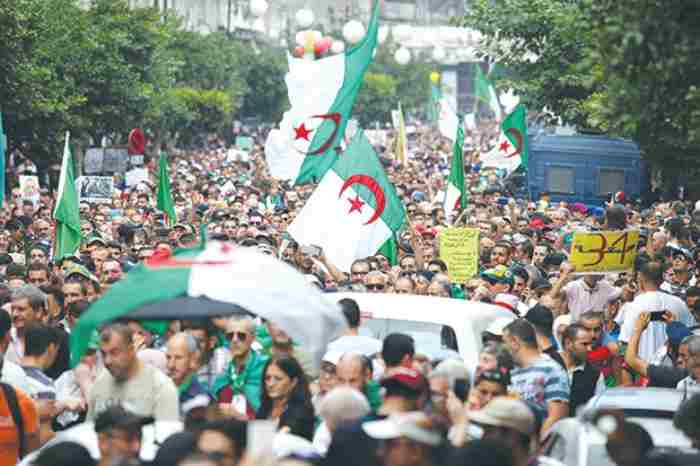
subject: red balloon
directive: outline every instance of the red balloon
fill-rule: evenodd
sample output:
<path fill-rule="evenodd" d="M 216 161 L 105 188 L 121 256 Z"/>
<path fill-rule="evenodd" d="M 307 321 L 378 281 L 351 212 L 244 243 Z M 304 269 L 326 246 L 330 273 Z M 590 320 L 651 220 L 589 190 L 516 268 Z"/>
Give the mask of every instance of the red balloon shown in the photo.
<path fill-rule="evenodd" d="M 293 54 L 294 56 L 298 58 L 304 57 L 303 56 L 305 52 L 305 48 L 302 46 L 298 46 L 294 48 Z"/>
<path fill-rule="evenodd" d="M 316 56 L 321 56 L 325 51 L 322 41 L 319 41 L 315 43 L 314 47 L 314 51 Z"/>

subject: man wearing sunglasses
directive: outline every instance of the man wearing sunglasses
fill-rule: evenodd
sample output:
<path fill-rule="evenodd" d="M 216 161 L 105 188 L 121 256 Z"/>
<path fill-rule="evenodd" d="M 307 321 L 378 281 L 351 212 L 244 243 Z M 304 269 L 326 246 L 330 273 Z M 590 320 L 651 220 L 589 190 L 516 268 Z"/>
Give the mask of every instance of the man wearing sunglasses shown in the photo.
<path fill-rule="evenodd" d="M 230 351 L 232 359 L 223 374 L 215 381 L 212 391 L 220 407 L 224 413 L 242 420 L 253 419 L 260 406 L 262 393 L 262 376 L 268 358 L 251 349 L 255 338 L 255 325 L 253 319 L 247 316 L 233 316 L 228 323 L 226 336 L 230 343 Z"/>

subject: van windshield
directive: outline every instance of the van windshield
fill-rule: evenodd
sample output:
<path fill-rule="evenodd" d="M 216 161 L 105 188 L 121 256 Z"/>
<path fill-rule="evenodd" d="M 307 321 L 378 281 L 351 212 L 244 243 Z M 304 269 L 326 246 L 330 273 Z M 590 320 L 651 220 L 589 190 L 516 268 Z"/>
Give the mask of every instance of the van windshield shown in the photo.
<path fill-rule="evenodd" d="M 370 336 L 382 340 L 389 334 L 394 333 L 401 333 L 409 335 L 414 339 L 417 353 L 425 354 L 427 357 L 433 358 L 448 350 L 459 352 L 456 335 L 454 329 L 449 326 L 433 323 L 402 320 L 374 319 L 368 319 L 363 322 L 360 331 L 361 335 Z"/>

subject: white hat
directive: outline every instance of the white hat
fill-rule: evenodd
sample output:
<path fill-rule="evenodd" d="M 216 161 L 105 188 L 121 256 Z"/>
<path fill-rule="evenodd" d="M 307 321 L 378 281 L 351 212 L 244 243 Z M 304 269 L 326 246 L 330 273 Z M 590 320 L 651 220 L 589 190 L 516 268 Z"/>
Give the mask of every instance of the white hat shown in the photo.
<path fill-rule="evenodd" d="M 436 446 L 440 444 L 443 439 L 441 435 L 435 431 L 430 429 L 431 422 L 427 416 L 421 412 L 411 412 L 393 415 L 388 418 L 383 420 L 366 422 L 362 424 L 363 430 L 372 438 L 381 440 L 396 439 L 394 438 L 404 437 L 417 442 L 432 446 Z"/>
<path fill-rule="evenodd" d="M 327 362 L 337 366 L 338 363 L 344 353 L 340 351 L 329 351 L 323 356 L 322 360 L 323 362 Z"/>
<path fill-rule="evenodd" d="M 517 431 L 525 435 L 532 435 L 535 431 L 535 418 L 533 413 L 530 409 L 523 401 L 502 397 L 497 397 L 490 401 L 485 407 L 480 410 L 472 411 L 469 414 L 470 421 L 483 425 L 509 428 Z"/>

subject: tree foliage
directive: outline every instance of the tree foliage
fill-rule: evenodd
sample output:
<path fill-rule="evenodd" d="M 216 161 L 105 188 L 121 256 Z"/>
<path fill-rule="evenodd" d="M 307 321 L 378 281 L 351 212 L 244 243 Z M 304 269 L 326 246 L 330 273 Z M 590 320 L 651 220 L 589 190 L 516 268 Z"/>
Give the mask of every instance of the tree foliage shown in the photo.
<path fill-rule="evenodd" d="M 698 126 L 700 115 L 699 68 L 700 36 L 696 33 L 700 20 L 700 4 L 693 0 L 670 2 L 662 0 L 472 0 L 463 24 L 481 31 L 486 37 L 480 49 L 483 54 L 511 69 L 510 77 L 496 82 L 499 88 L 513 88 L 533 112 L 546 109 L 566 122 L 633 139 L 639 144 L 644 156 L 656 167 L 663 167 L 667 185 L 698 179 L 700 136 Z M 677 178 L 682 172 L 686 180 Z"/>
<path fill-rule="evenodd" d="M 376 122 L 382 123 L 387 121 L 391 121 L 391 110 L 396 108 L 397 104 L 397 90 L 398 84 L 396 79 L 389 75 L 381 73 L 374 73 L 368 72 L 365 76 L 362 90 L 359 94 L 356 101 L 354 111 L 354 115 L 358 120 L 361 126 L 366 127 L 370 127 Z"/>

